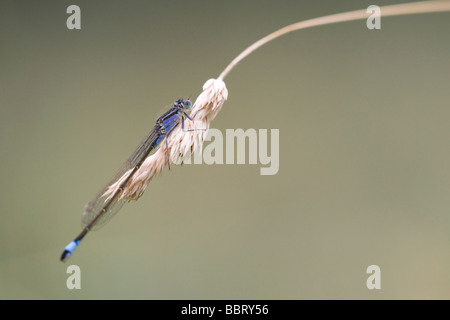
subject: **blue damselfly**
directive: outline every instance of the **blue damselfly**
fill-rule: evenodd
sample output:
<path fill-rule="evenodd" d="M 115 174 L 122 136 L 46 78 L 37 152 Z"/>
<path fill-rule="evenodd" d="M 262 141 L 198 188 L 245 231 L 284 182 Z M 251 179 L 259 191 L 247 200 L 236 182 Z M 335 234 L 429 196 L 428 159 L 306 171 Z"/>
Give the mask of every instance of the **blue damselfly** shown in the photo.
<path fill-rule="evenodd" d="M 190 100 L 177 99 L 171 109 L 158 118 L 154 127 L 144 139 L 110 182 L 104 187 L 92 201 L 87 204 L 83 214 L 82 220 L 83 230 L 75 239 L 66 246 L 61 256 L 60 261 L 66 261 L 89 231 L 97 229 L 108 221 L 116 214 L 127 200 L 121 197 L 121 194 L 133 176 L 139 169 L 143 162 L 158 145 L 165 139 L 166 143 L 166 161 L 169 162 L 167 139 L 174 129 L 179 125 L 181 120 L 183 131 L 185 117 L 192 121 L 195 115 L 191 118 L 185 111 L 191 108 L 192 104 Z M 121 178 L 121 184 L 111 193 L 110 186 L 118 181 Z"/>

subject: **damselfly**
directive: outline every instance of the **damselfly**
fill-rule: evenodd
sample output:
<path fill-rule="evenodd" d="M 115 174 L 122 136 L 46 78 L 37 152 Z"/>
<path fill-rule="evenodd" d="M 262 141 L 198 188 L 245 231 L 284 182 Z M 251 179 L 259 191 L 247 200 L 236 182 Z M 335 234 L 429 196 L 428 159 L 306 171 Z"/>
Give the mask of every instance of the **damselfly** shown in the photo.
<path fill-rule="evenodd" d="M 191 108 L 192 104 L 190 100 L 177 99 L 171 109 L 158 118 L 154 127 L 144 139 L 129 158 L 122 166 L 116 175 L 98 194 L 92 201 L 87 204 L 82 219 L 83 230 L 75 239 L 66 246 L 61 256 L 60 261 L 66 261 L 89 231 L 98 228 L 105 223 L 116 214 L 127 200 L 121 197 L 121 194 L 135 173 L 137 172 L 144 161 L 150 154 L 161 142 L 165 137 L 166 141 L 166 153 L 167 161 L 169 160 L 167 138 L 179 124 L 181 118 L 182 128 L 184 131 L 184 121 L 185 117 L 192 121 L 195 115 L 191 118 L 185 111 Z M 111 193 L 110 186 L 118 181 L 121 178 L 121 184 Z"/>

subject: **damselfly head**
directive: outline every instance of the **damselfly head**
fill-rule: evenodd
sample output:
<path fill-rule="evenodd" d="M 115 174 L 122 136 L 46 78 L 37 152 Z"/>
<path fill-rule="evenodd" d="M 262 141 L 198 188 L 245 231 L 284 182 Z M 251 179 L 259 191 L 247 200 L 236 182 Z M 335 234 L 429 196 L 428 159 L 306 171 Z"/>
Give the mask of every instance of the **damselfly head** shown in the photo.
<path fill-rule="evenodd" d="M 175 104 L 184 108 L 187 109 L 191 108 L 192 104 L 193 103 L 189 100 L 181 99 L 177 99 L 175 102 Z"/>

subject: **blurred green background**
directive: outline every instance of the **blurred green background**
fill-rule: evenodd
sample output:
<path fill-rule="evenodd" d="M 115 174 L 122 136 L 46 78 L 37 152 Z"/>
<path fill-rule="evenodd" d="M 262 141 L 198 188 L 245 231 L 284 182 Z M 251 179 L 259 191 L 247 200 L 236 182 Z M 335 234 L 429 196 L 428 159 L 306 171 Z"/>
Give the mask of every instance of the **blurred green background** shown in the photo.
<path fill-rule="evenodd" d="M 0 299 L 426 299 L 450 299 L 450 89 L 450 13 L 381 18 L 381 30 L 368 31 L 363 20 L 293 32 L 259 49 L 236 67 L 225 80 L 230 96 L 212 126 L 219 129 L 280 129 L 280 169 L 276 176 L 260 176 L 260 165 L 188 165 L 173 168 L 152 181 L 141 200 L 126 205 L 115 219 L 99 231 L 89 234 L 66 265 L 58 261 L 63 248 L 79 233 L 81 213 L 86 202 L 106 183 L 152 127 L 156 118 L 178 97 L 197 97 L 205 81 L 218 75 L 233 58 L 253 42 L 283 26 L 306 19 L 369 7 L 374 1 L 75 1 L 3 1 L 0 16 L 0 132 L 1 154 L 0 215 Z M 81 30 L 66 29 L 66 8 L 73 3 L 81 7 Z M 66 289 L 66 268 L 73 263 L 81 267 L 81 290 Z M 366 268 L 373 263 L 381 268 L 381 290 L 366 289 Z M 380 7 L 393 1 L 376 1 Z"/>

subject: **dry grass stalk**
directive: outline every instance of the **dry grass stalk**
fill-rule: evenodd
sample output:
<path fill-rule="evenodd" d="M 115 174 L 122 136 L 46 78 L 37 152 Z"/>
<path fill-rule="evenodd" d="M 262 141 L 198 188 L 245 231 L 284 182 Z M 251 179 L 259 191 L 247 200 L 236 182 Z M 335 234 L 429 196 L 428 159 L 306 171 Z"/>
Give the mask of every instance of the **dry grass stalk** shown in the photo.
<path fill-rule="evenodd" d="M 194 103 L 191 115 L 197 114 L 194 121 L 185 121 L 185 129 L 207 129 L 222 107 L 228 96 L 228 92 L 223 80 L 228 74 L 239 62 L 261 46 L 277 38 L 290 32 L 316 26 L 356 20 L 364 20 L 368 18 L 367 10 L 363 9 L 307 20 L 284 27 L 272 33 L 251 45 L 233 60 L 220 75 L 217 79 L 209 79 L 203 87 L 203 91 Z M 136 200 L 141 196 L 152 177 L 162 172 L 166 164 L 166 144 L 161 142 L 161 147 L 152 155 L 148 157 L 124 189 L 120 199 Z M 190 158 L 194 152 L 201 152 L 203 143 L 207 132 L 202 130 L 183 132 L 180 125 L 168 138 L 168 144 L 171 164 L 181 164 L 186 159 Z M 380 7 L 382 17 L 424 13 L 450 11 L 450 1 L 422 1 L 424 2 L 406 3 Z M 129 174 L 127 171 L 117 182 L 110 186 L 105 195 L 112 195 Z"/>

